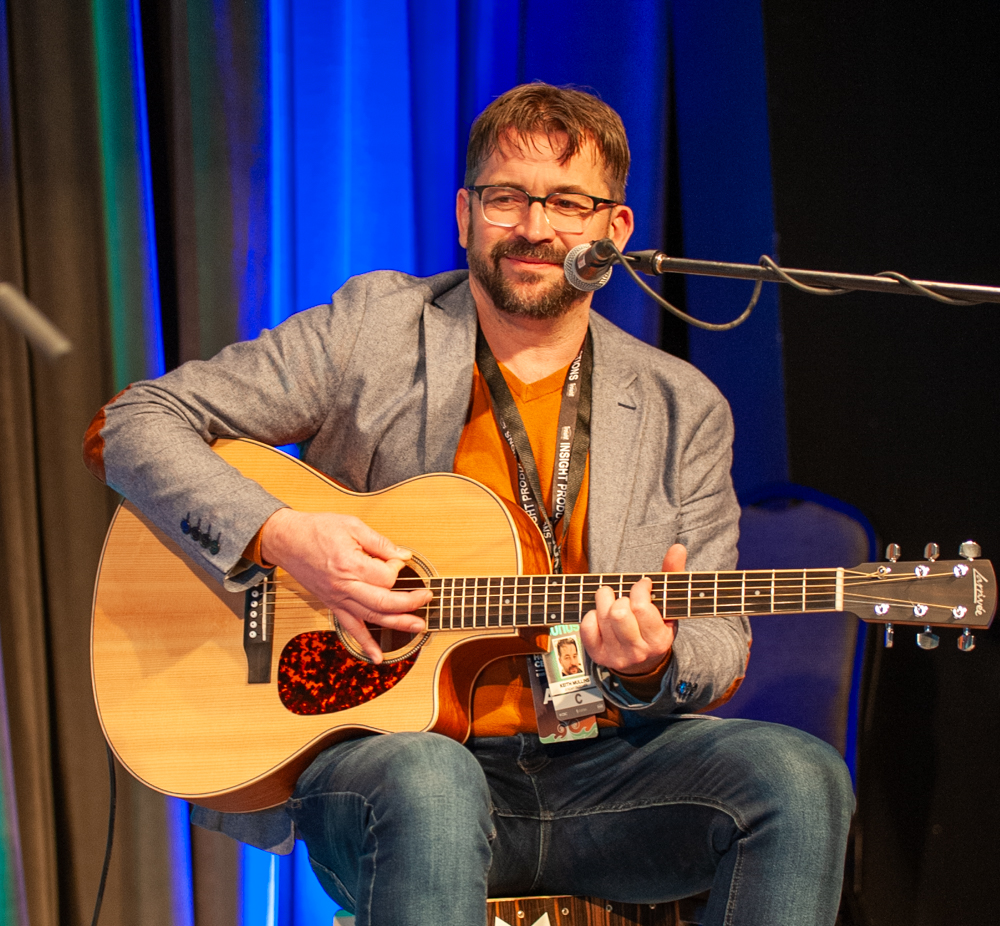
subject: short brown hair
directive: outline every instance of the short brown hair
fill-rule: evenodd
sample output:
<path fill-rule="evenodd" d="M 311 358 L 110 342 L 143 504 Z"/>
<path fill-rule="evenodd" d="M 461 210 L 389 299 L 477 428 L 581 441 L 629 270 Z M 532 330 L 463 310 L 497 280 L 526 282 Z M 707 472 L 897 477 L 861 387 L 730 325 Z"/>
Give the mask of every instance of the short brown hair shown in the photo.
<path fill-rule="evenodd" d="M 503 138 L 511 132 L 520 144 L 528 142 L 533 135 L 545 134 L 551 141 L 554 134 L 566 134 L 568 141 L 558 163 L 566 163 L 588 141 L 593 143 L 604 164 L 606 179 L 612 199 L 624 201 L 630 157 L 626 133 L 620 117 L 612 108 L 592 94 L 569 87 L 558 87 L 539 82 L 517 86 L 498 97 L 477 117 L 471 129 L 467 153 L 465 185 L 473 185 L 484 164 L 499 146 Z"/>

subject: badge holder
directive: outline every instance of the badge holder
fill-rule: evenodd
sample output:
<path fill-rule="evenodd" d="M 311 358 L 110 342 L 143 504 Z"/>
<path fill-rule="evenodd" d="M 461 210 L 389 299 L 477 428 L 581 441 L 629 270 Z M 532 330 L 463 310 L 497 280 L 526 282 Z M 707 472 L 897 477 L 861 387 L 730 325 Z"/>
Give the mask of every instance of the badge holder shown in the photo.
<path fill-rule="evenodd" d="M 540 741 L 544 743 L 562 742 L 597 737 L 596 714 L 605 711 L 605 702 L 600 691 L 586 672 L 578 624 L 556 625 L 550 629 L 550 645 L 547 653 L 535 655 L 529 658 L 529 673 Z"/>

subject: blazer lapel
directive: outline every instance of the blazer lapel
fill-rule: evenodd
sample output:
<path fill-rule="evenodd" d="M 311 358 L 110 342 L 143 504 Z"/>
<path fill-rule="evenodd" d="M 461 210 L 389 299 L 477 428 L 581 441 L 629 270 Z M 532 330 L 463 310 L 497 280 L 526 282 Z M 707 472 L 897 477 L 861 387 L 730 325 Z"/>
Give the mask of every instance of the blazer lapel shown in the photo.
<path fill-rule="evenodd" d="M 425 432 L 426 457 L 423 472 L 450 472 L 454 464 L 454 457 L 465 422 L 471 395 L 473 366 L 475 356 L 476 312 L 467 281 L 443 293 L 435 302 L 425 302 L 423 316 L 425 377 L 427 390 Z"/>
<path fill-rule="evenodd" d="M 644 411 L 642 404 L 637 372 L 626 351 L 622 350 L 604 320 L 592 317 L 592 330 L 594 338 L 594 360 L 588 517 L 589 563 L 591 571 L 613 571 L 618 558 L 638 464 Z"/>

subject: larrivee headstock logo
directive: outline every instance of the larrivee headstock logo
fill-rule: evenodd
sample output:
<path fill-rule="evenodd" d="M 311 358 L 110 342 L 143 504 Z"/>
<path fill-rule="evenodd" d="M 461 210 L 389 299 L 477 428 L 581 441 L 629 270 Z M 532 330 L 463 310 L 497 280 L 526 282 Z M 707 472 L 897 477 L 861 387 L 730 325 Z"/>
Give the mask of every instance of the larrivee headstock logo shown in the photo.
<path fill-rule="evenodd" d="M 973 568 L 974 592 L 975 613 L 977 617 L 985 615 L 985 592 L 984 585 L 990 581 L 977 569 Z"/>

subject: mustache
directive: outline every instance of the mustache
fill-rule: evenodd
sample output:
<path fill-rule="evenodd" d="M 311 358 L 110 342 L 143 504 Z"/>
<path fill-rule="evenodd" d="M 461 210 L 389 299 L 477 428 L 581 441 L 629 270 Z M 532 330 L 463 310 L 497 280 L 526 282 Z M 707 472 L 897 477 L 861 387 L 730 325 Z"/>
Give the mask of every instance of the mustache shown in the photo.
<path fill-rule="evenodd" d="M 495 267 L 502 257 L 529 258 L 541 261 L 562 264 L 568 251 L 553 244 L 543 244 L 535 245 L 522 239 L 509 241 L 498 241 L 491 250 L 490 255 Z"/>

